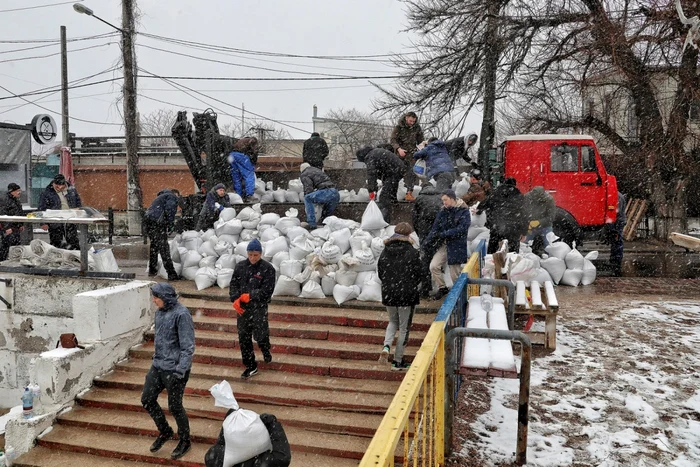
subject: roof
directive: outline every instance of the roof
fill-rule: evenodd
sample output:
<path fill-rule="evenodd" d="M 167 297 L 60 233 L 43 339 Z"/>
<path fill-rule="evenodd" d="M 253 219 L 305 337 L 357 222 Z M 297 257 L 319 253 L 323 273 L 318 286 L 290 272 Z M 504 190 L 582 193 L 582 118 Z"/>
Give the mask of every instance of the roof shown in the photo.
<path fill-rule="evenodd" d="M 594 140 L 593 136 L 587 135 L 563 134 L 527 134 L 523 135 L 515 135 L 506 137 L 503 141 L 515 141 L 548 140 Z"/>

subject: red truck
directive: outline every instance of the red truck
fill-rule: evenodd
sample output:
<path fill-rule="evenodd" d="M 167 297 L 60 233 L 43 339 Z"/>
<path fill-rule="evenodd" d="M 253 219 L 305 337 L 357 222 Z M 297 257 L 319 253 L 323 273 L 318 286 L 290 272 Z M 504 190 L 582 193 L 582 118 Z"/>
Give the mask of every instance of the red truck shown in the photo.
<path fill-rule="evenodd" d="M 519 189 L 524 193 L 536 186 L 541 186 L 554 197 L 557 207 L 557 211 L 553 225 L 553 231 L 567 243 L 574 241 L 580 245 L 583 239 L 584 232 L 600 230 L 604 225 L 615 221 L 618 201 L 618 195 L 616 178 L 607 173 L 593 138 L 587 135 L 520 135 L 507 137 L 499 148 L 497 160 L 502 166 L 503 177 L 515 177 Z"/>

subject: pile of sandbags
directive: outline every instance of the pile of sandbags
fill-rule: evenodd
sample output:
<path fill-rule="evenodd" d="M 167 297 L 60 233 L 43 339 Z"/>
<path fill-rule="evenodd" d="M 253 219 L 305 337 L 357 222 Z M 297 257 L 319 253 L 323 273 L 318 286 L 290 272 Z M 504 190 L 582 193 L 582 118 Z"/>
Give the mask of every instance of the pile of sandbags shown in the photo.
<path fill-rule="evenodd" d="M 10 246 L 8 253 L 8 258 L 0 264 L 11 267 L 27 267 L 55 269 L 77 270 L 81 267 L 80 250 L 70 250 L 57 248 L 39 239 L 34 239 L 27 245 Z M 97 252 L 91 247 L 88 253 L 88 271 L 115 272 L 119 271 L 118 266 L 110 249 L 104 249 Z"/>

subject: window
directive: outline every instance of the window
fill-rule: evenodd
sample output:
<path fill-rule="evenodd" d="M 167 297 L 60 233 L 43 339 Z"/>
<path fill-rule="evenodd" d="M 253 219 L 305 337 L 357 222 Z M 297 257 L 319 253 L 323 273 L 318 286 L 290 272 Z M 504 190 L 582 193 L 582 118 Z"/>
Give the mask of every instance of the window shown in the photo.
<path fill-rule="evenodd" d="M 589 146 L 581 146 L 581 168 L 582 172 L 596 172 L 597 170 L 596 165 L 595 152 L 593 148 Z"/>
<path fill-rule="evenodd" d="M 553 146 L 551 151 L 550 172 L 578 172 L 578 147 L 574 146 L 561 145 L 559 146 Z"/>

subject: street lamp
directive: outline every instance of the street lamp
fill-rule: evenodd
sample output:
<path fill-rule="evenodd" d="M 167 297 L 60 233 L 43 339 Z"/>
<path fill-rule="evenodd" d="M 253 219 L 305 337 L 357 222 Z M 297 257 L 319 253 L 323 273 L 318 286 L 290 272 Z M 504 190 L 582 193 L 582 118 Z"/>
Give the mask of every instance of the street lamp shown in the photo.
<path fill-rule="evenodd" d="M 141 222 L 142 194 L 138 177 L 139 169 L 138 138 L 136 100 L 135 62 L 133 49 L 134 19 L 134 0 L 122 0 L 122 29 L 116 26 L 94 14 L 93 10 L 79 3 L 73 4 L 73 8 L 76 12 L 93 17 L 115 29 L 121 33 L 122 55 L 124 70 L 123 100 L 126 156 L 127 200 L 127 212 L 129 235 L 141 235 Z"/>

